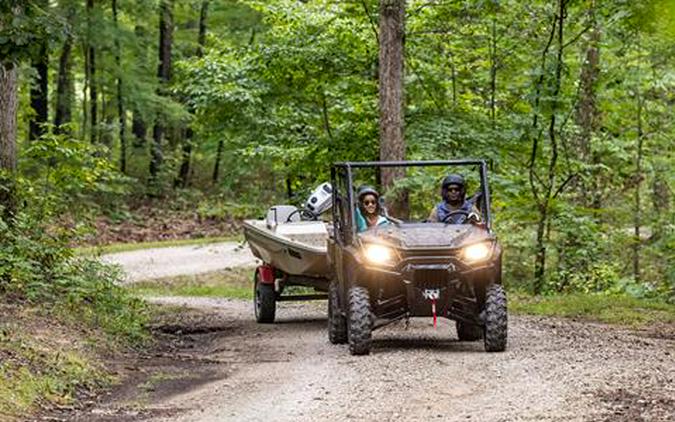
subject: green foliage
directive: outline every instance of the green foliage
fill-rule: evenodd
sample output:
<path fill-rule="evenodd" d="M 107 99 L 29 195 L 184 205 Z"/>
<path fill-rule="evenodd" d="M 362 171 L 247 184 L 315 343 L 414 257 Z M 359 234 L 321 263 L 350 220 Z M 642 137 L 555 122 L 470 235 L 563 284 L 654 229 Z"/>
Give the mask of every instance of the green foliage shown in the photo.
<path fill-rule="evenodd" d="M 45 222 L 37 222 L 23 214 L 19 214 L 14 227 L 10 229 L 5 225 L 0 225 L 0 280 L 3 293 L 14 301 L 22 301 L 52 308 L 64 317 L 100 327 L 109 334 L 122 342 L 137 343 L 145 338 L 146 309 L 143 303 L 131 297 L 123 288 L 119 287 L 120 273 L 110 266 L 102 264 L 93 258 L 75 257 L 68 243 L 70 236 L 63 232 L 53 233 Z"/>
<path fill-rule="evenodd" d="M 131 297 L 119 286 L 120 274 L 113 268 L 90 258 L 75 257 L 70 244 L 87 230 L 87 216 L 92 215 L 92 207 L 100 206 L 126 191 L 127 179 L 116 172 L 105 156 L 105 151 L 65 136 L 46 135 L 22 151 L 21 162 L 20 201 L 23 205 L 10 225 L 0 220 L 0 288 L 5 297 L 51 309 L 66 317 L 100 327 L 120 341 L 139 342 L 145 337 L 145 307 L 143 303 Z"/>
<path fill-rule="evenodd" d="M 47 1 L 35 0 L 3 0 L 0 4 L 0 56 L 3 62 L 9 61 L 17 63 L 31 57 L 39 47 L 40 43 L 57 39 L 63 28 L 63 22 L 50 12 Z"/>
<path fill-rule="evenodd" d="M 210 1 L 204 53 L 197 57 L 200 1 L 174 2 L 173 80 L 161 90 L 157 78 L 158 3 L 148 0 L 120 0 L 118 25 L 113 25 L 110 4 L 98 2 L 89 14 L 83 2 L 2 2 L 0 53 L 25 64 L 40 40 L 50 40 L 50 73 L 56 76 L 63 35 L 73 36 L 74 46 L 90 42 L 97 50 L 100 130 L 106 134 L 106 145 L 89 146 L 90 123 L 81 118 L 89 111 L 84 58 L 79 48 L 72 50 L 73 136 L 47 135 L 39 142 L 20 145 L 20 182 L 26 203 L 19 225 L 38 219 L 49 237 L 18 240 L 40 266 L 68 259 L 57 246 L 81 232 L 85 215 L 105 211 L 124 220 L 125 203 L 148 193 L 167 197 L 167 207 L 193 206 L 203 219 L 258 217 L 271 203 L 300 202 L 313 186 L 328 179 L 331 161 L 378 159 L 378 1 L 357 2 L 270 0 Z M 549 42 L 557 2 L 533 1 L 434 2 L 413 0 L 407 2 L 405 48 L 405 130 L 408 159 L 481 157 L 489 160 L 495 227 L 504 246 L 504 280 L 511 287 L 531 288 L 536 248 L 536 227 L 546 203 L 545 229 L 546 267 L 543 289 L 553 292 L 623 291 L 633 295 L 675 298 L 672 185 L 675 168 L 670 150 L 675 130 L 671 117 L 675 85 L 672 0 L 633 2 L 567 2 L 561 46 Z M 438 199 L 437 182 L 441 174 L 410 173 L 396 187 L 410 190 L 413 217 L 421 219 Z M 126 178 L 115 170 L 120 150 L 115 92 L 120 77 L 127 129 L 133 117 L 144 122 L 147 132 L 142 140 L 125 133 L 130 144 Z M 599 60 L 592 101 L 599 113 L 590 134 L 586 134 L 579 107 L 586 94 L 582 82 L 590 46 L 597 41 Z M 164 164 L 155 186 L 147 188 L 149 148 L 154 122 L 165 122 Z M 189 189 L 172 192 L 189 124 L 192 132 Z M 23 138 L 30 116 L 29 94 L 34 72 L 24 66 L 21 71 L 19 131 Z M 631 258 L 634 248 L 639 250 L 640 280 L 634 280 Z M 543 193 L 550 184 L 547 200 L 536 199 L 533 184 Z M 16 263 L 15 269 L 30 277 L 31 265 Z M 642 141 L 641 170 L 636 169 L 638 139 Z M 638 240 L 633 233 L 637 219 L 642 235 Z M 374 173 L 362 176 L 372 184 Z M 120 66 L 114 58 L 119 44 Z M 216 159 L 220 168 L 213 178 Z"/>

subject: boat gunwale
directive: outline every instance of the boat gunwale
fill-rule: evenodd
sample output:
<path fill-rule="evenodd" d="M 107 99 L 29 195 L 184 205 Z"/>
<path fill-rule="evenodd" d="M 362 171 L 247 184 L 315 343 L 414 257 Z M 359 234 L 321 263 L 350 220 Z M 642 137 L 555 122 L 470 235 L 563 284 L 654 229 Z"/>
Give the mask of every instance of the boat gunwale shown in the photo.
<path fill-rule="evenodd" d="M 319 255 L 327 255 L 327 245 L 322 248 L 313 246 L 300 242 L 293 241 L 286 237 L 280 235 L 276 235 L 268 229 L 261 228 L 250 222 L 253 221 L 265 221 L 263 220 L 244 220 L 243 223 L 245 230 L 245 238 L 247 228 L 258 234 L 262 235 L 268 239 L 275 241 L 294 248 L 302 249 L 307 252 Z"/>

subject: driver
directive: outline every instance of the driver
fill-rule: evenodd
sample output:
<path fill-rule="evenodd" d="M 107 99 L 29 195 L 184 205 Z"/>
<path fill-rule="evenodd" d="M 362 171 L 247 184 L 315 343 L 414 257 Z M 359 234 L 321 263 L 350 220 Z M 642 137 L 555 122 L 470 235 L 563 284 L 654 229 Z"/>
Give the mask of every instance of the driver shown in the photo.
<path fill-rule="evenodd" d="M 379 193 L 373 188 L 369 186 L 361 186 L 358 190 L 357 194 L 358 202 L 358 206 L 356 211 L 357 229 L 358 232 L 362 232 L 371 227 L 389 224 L 388 219 L 382 215 L 382 208 L 379 201 Z"/>
<path fill-rule="evenodd" d="M 479 216 L 480 213 L 473 203 L 465 199 L 466 193 L 466 184 L 463 176 L 458 174 L 450 174 L 444 178 L 441 188 L 441 194 L 443 201 L 436 205 L 428 217 L 428 221 L 433 222 L 446 222 L 452 224 L 463 224 L 468 218 L 469 214 L 474 213 Z"/>

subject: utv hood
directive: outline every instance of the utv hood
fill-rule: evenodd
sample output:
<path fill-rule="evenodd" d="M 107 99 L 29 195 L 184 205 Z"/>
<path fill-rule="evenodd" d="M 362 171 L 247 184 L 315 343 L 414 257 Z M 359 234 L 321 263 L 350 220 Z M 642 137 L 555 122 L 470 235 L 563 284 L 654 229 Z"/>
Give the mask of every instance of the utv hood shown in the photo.
<path fill-rule="evenodd" d="M 375 227 L 359 235 L 362 241 L 369 243 L 380 243 L 403 249 L 443 249 L 454 248 L 494 238 L 485 229 L 470 224 L 460 225 L 452 225 L 441 223 L 401 223 Z"/>

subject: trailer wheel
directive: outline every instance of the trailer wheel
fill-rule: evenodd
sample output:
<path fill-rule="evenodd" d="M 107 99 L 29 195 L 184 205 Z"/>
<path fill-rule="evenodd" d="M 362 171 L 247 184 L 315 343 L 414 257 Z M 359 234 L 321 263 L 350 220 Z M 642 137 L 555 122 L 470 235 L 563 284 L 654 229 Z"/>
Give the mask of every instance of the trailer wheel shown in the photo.
<path fill-rule="evenodd" d="M 365 355 L 369 354 L 371 348 L 372 338 L 373 320 L 368 290 L 365 287 L 356 286 L 349 288 L 348 297 L 348 337 L 350 353 L 353 355 Z"/>
<path fill-rule="evenodd" d="M 275 318 L 276 304 L 276 295 L 273 285 L 267 284 L 260 282 L 259 272 L 256 269 L 254 277 L 254 309 L 257 323 L 273 323 Z"/>
<path fill-rule="evenodd" d="M 336 281 L 332 281 L 329 288 L 328 309 L 328 331 L 330 344 L 343 344 L 347 342 L 347 329 L 346 320 L 339 305 L 339 296 L 338 285 Z"/>
<path fill-rule="evenodd" d="M 489 352 L 500 352 L 505 350 L 507 342 L 507 303 L 506 294 L 502 285 L 497 284 L 493 284 L 486 290 L 485 305 L 485 311 L 484 342 L 485 350 Z"/>
<path fill-rule="evenodd" d="M 456 328 L 458 337 L 460 341 L 476 341 L 481 339 L 482 335 L 482 331 L 480 326 L 475 325 L 462 322 L 456 320 Z"/>

